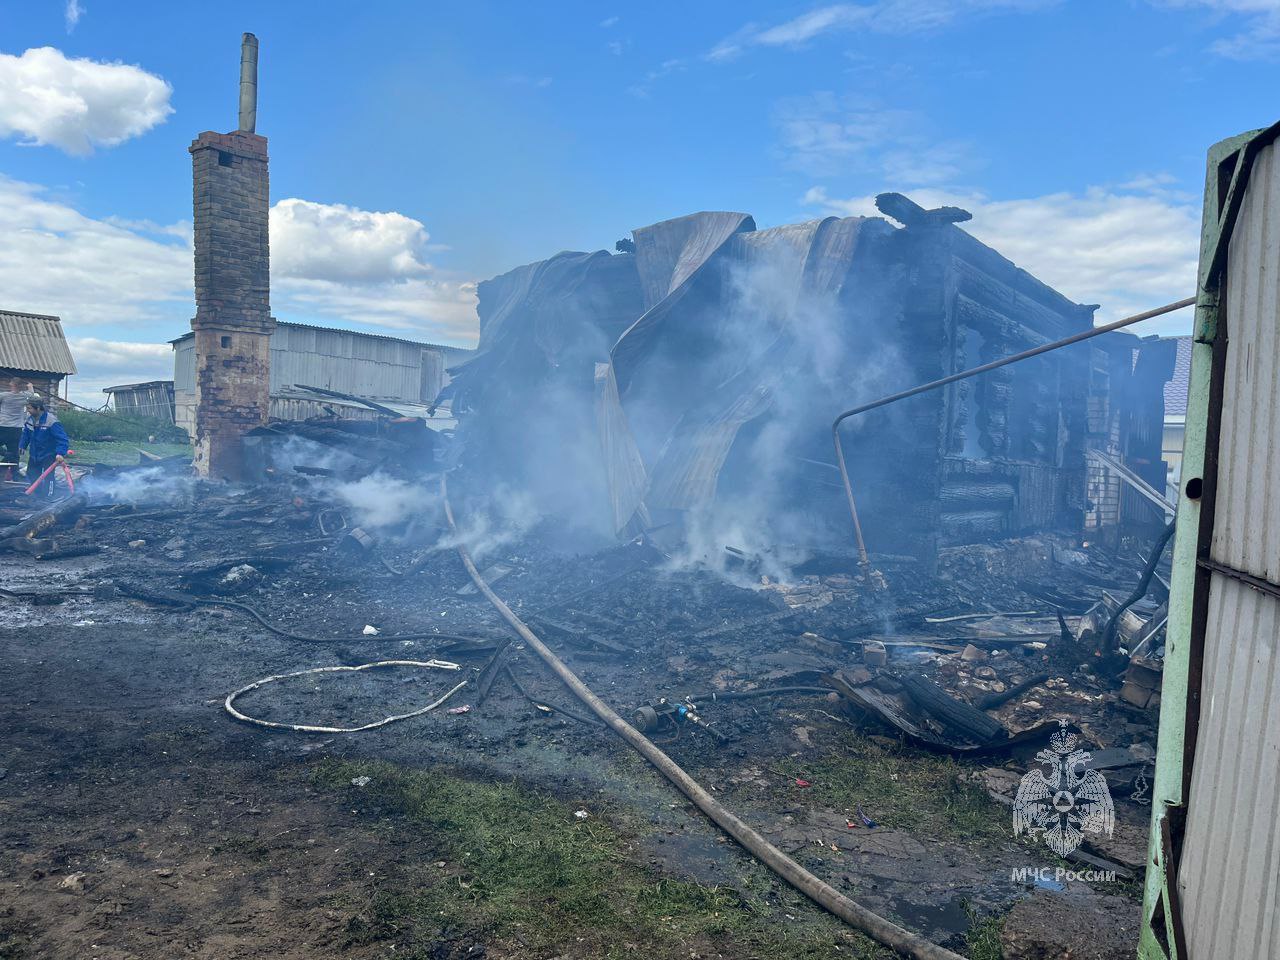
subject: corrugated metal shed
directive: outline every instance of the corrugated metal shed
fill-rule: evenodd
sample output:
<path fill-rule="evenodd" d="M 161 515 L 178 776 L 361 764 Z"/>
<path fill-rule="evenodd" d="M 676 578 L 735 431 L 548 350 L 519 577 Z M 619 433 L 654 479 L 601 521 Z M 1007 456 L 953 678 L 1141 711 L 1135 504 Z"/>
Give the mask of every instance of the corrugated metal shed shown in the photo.
<path fill-rule="evenodd" d="M 1179 879 L 1185 902 L 1185 928 L 1191 957 L 1280 958 L 1280 839 L 1277 835 L 1280 785 L 1280 600 L 1215 570 L 1209 586 L 1200 725 L 1189 798 L 1186 843 Z M 1226 328 L 1229 332 L 1217 450 L 1219 459 L 1210 558 L 1218 564 L 1272 582 L 1280 580 L 1280 340 L 1280 292 L 1274 267 L 1280 260 L 1280 169 L 1273 144 L 1258 155 L 1229 247 L 1226 282 Z"/>
<path fill-rule="evenodd" d="M 423 351 L 431 349 L 420 344 L 380 337 L 370 337 L 351 332 L 279 324 L 270 339 L 272 392 L 294 384 L 306 384 L 368 397 L 389 397 L 422 400 L 424 388 L 434 396 L 442 383 L 422 384 L 421 377 Z"/>
<path fill-rule="evenodd" d="M 1195 333 L 1192 340 L 1185 445 L 1170 603 L 1150 846 L 1140 956 L 1146 960 L 1272 960 L 1280 956 L 1280 607 L 1280 279 L 1280 162 L 1275 153 L 1279 125 L 1217 144 L 1209 153 Z"/>
<path fill-rule="evenodd" d="M 0 367 L 17 370 L 65 375 L 74 374 L 78 371 L 66 342 L 59 317 L 0 310 Z"/>
<path fill-rule="evenodd" d="M 121 385 L 104 388 L 103 392 L 109 395 L 116 413 L 156 418 L 170 423 L 174 422 L 174 381 L 151 381 L 140 383 Z"/>
<path fill-rule="evenodd" d="M 375 334 L 279 321 L 270 337 L 270 415 L 276 419 L 299 420 L 326 414 L 325 407 L 341 406 L 345 415 L 374 415 L 365 408 L 290 392 L 295 385 L 315 386 L 392 404 L 408 404 L 417 412 L 434 399 L 447 381 L 447 368 L 472 351 Z M 194 335 L 188 334 L 171 341 L 175 352 L 175 422 L 194 434 L 195 402 Z"/>

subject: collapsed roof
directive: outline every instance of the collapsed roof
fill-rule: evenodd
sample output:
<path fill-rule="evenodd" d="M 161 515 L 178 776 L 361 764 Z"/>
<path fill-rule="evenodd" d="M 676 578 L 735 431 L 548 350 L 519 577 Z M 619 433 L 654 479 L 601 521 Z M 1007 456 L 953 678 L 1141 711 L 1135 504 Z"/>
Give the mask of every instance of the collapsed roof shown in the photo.
<path fill-rule="evenodd" d="M 902 227 L 878 217 L 830 218 L 760 230 L 747 213 L 703 212 L 636 229 L 628 252 L 563 253 L 479 284 L 480 342 L 476 357 L 455 369 L 450 391 L 470 462 L 534 495 L 546 509 L 603 517 L 614 533 L 722 504 L 761 506 L 772 522 L 785 513 L 814 515 L 838 493 L 827 430 L 833 413 L 854 403 L 1090 327 L 1094 307 L 1073 303 L 953 225 L 969 215 L 952 207 L 927 212 L 902 195 L 886 194 L 877 201 Z M 1081 362 L 1079 352 L 912 401 L 860 425 L 866 447 L 881 454 L 854 462 L 855 477 L 907 541 L 933 538 L 950 521 L 955 539 L 1070 521 L 1082 506 L 1050 473 L 1083 470 L 1084 377 L 1060 376 L 1059 365 Z"/>

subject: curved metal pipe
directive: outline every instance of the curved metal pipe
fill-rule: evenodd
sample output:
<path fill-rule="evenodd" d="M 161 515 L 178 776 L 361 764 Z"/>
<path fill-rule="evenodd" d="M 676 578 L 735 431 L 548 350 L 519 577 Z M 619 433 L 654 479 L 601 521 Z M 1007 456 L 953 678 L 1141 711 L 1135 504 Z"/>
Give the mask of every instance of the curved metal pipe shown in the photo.
<path fill-rule="evenodd" d="M 1197 298 L 1191 297 L 1078 333 L 1066 338 L 1046 344 L 872 401 L 840 413 L 832 422 L 832 435 L 836 458 L 855 530 L 860 565 L 867 566 L 869 562 L 854 498 L 840 435 L 840 426 L 846 419 L 1001 367 L 1105 334 L 1139 322 L 1169 313 L 1195 304 Z"/>

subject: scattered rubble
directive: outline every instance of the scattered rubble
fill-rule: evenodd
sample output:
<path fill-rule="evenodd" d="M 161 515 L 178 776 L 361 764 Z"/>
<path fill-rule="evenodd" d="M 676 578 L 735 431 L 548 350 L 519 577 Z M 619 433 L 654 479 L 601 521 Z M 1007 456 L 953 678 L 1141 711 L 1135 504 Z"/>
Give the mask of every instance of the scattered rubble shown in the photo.
<path fill-rule="evenodd" d="M 1112 597 L 1132 589 L 1136 565 L 1099 550 L 1074 550 L 1084 558 L 1062 564 L 1052 546 L 1010 546 L 1046 558 L 1012 581 L 993 571 L 991 545 L 981 545 L 982 561 L 954 547 L 956 562 L 931 574 L 910 558 L 876 557 L 889 588 L 873 591 L 848 557 L 816 554 L 798 563 L 786 580 L 670 566 L 670 554 L 645 535 L 577 558 L 551 551 L 539 531 L 477 529 L 469 533 L 512 605 L 640 726 L 709 773 L 740 768 L 743 756 L 776 766 L 763 780 L 820 803 L 826 783 L 803 770 L 777 777 L 774 737 L 816 759 L 828 754 L 832 726 L 909 751 L 959 758 L 961 776 L 1000 803 L 1009 803 L 1048 730 L 1062 717 L 1084 732 L 1116 799 L 1118 830 L 1107 842 L 1090 842 L 1078 855 L 1134 876 L 1142 871 L 1146 818 L 1141 777 L 1150 777 L 1155 716 L 1126 698 L 1122 678 L 1106 670 L 1100 646 Z M 600 743 L 600 726 L 539 670 L 470 591 L 450 549 L 452 542 L 428 501 L 352 548 L 360 507 L 339 495 L 335 478 L 296 470 L 258 486 L 228 487 L 173 474 L 163 493 L 129 501 L 112 493 L 131 484 L 131 470 L 116 470 L 102 488 L 90 476 L 76 513 L 91 522 L 75 525 L 59 516 L 39 530 L 62 550 L 94 546 L 101 552 L 91 561 L 69 562 L 59 588 L 3 593 L 18 603 L 132 597 L 147 611 L 221 609 L 252 631 L 261 626 L 290 643 L 305 641 L 299 660 L 359 664 L 377 657 L 357 650 L 358 644 L 416 644 L 421 654 L 458 660 L 477 695 L 446 713 L 469 718 L 459 726 L 480 731 L 517 711 L 523 725 L 557 724 L 556 739 L 584 750 Z M 1151 599 L 1131 605 L 1117 627 L 1118 649 L 1160 653 L 1162 586 L 1155 580 Z M 884 833 L 895 812 L 854 803 L 833 815 L 843 833 Z M 356 725 L 313 728 L 293 723 L 294 694 L 282 694 L 261 714 L 286 729 L 357 730 Z M 375 495 L 383 480 L 365 478 Z M 849 841 L 832 841 L 841 856 Z"/>

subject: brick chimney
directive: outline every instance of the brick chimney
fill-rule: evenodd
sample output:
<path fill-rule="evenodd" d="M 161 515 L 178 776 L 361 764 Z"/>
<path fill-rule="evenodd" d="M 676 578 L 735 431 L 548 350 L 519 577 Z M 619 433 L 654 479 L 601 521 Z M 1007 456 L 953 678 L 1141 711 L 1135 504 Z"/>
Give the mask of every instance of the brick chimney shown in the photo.
<path fill-rule="evenodd" d="M 269 407 L 270 337 L 275 325 L 269 302 L 269 204 L 267 140 L 255 133 L 258 41 L 252 33 L 243 34 L 238 129 L 228 134 L 202 132 L 189 148 L 193 160 L 195 317 L 191 323 L 195 336 L 196 466 L 201 475 L 230 480 L 242 479 L 244 472 L 241 437 L 246 431 L 267 421 Z"/>

